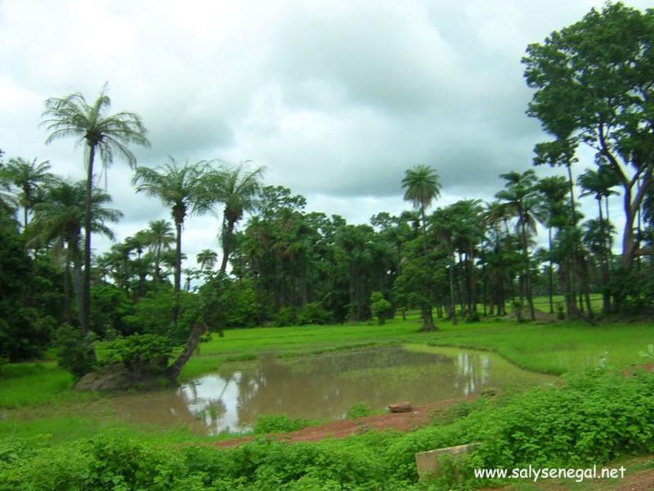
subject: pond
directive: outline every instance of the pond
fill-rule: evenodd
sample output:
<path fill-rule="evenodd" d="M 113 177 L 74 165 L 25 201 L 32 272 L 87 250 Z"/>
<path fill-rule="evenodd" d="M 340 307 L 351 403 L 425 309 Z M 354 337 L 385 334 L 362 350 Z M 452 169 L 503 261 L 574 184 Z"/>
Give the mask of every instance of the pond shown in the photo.
<path fill-rule="evenodd" d="M 481 392 L 485 388 L 505 388 L 550 383 L 553 377 L 519 369 L 496 354 L 451 348 L 440 348 L 417 345 L 340 351 L 297 358 L 278 358 L 273 355 L 261 356 L 258 362 L 226 363 L 219 372 L 206 374 L 175 389 L 116 397 L 109 402 L 119 418 L 139 423 L 151 423 L 168 427 L 185 426 L 198 434 L 213 435 L 224 431 L 241 432 L 249 429 L 261 414 L 285 414 L 292 418 L 331 420 L 342 418 L 354 404 L 364 403 L 376 410 L 385 408 L 388 404 L 409 401 L 415 405 L 463 397 Z"/>

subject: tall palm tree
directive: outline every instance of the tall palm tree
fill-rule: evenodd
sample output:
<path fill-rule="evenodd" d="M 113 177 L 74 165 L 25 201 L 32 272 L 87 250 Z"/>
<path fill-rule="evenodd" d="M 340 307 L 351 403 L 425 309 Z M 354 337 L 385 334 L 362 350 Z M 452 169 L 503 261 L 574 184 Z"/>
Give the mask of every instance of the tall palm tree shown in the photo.
<path fill-rule="evenodd" d="M 50 166 L 49 161 L 44 161 L 37 164 L 37 160 L 29 161 L 20 157 L 9 160 L 6 166 L 2 169 L 2 173 L 7 182 L 20 189 L 18 203 L 23 209 L 24 216 L 23 221 L 23 227 L 27 227 L 30 212 L 35 203 L 37 193 L 42 186 L 52 182 L 54 176 L 49 172 Z"/>
<path fill-rule="evenodd" d="M 598 223 L 593 223 L 592 227 L 598 226 L 599 238 L 605 241 L 604 245 L 598 250 L 599 256 L 600 267 L 602 278 L 602 286 L 605 287 L 610 280 L 610 276 L 609 257 L 611 253 L 611 227 L 608 216 L 609 211 L 608 204 L 609 196 L 619 194 L 611 189 L 620 184 L 619 177 L 609 165 L 599 162 L 596 170 L 588 169 L 578 177 L 578 182 L 583 190 L 579 197 L 590 196 L 594 196 L 598 204 Z M 606 313 L 610 310 L 611 306 L 610 292 L 605 288 L 603 288 L 603 312 Z M 602 204 L 603 199 L 606 205 L 606 218 L 605 220 Z"/>
<path fill-rule="evenodd" d="M 550 313 L 554 313 L 554 309 L 553 292 L 554 288 L 553 273 L 553 259 L 552 255 L 553 245 L 553 228 L 560 229 L 566 226 L 572 220 L 569 216 L 569 206 L 566 205 L 566 195 L 568 192 L 566 188 L 567 181 L 565 177 L 561 176 L 551 176 L 540 179 L 536 185 L 536 189 L 542 198 L 542 201 L 540 205 L 545 221 L 544 223 L 548 230 L 548 255 L 549 259 L 548 276 L 548 288 L 550 309 Z"/>
<path fill-rule="evenodd" d="M 405 175 L 402 181 L 402 187 L 405 191 L 404 200 L 412 202 L 412 205 L 419 210 L 422 228 L 423 242 L 423 249 L 425 264 L 425 268 L 427 268 L 428 255 L 425 211 L 440 194 L 441 187 L 439 175 L 434 168 L 424 165 L 418 165 L 413 168 L 406 170 Z M 422 305 L 423 331 L 431 331 L 436 330 L 433 319 L 431 300 L 431 282 L 428 280 L 427 291 L 428 305 Z"/>
<path fill-rule="evenodd" d="M 205 188 L 204 192 L 205 206 L 210 207 L 216 202 L 224 204 L 222 225 L 220 234 L 223 252 L 219 274 L 223 275 L 225 273 L 231 251 L 234 231 L 237 222 L 241 220 L 246 212 L 253 211 L 258 205 L 258 201 L 262 188 L 261 181 L 265 168 L 259 167 L 251 171 L 245 167 L 246 162 L 233 167 L 224 167 L 211 173 L 209 178 L 205 180 Z"/>
<path fill-rule="evenodd" d="M 61 180 L 52 185 L 48 190 L 43 201 L 35 204 L 33 210 L 34 218 L 26 230 L 29 246 L 51 245 L 55 255 L 63 259 L 65 267 L 64 284 L 66 321 L 70 323 L 72 319 L 69 298 L 69 285 L 72 265 L 75 290 L 81 322 L 83 310 L 81 265 L 83 252 L 82 239 L 82 230 L 86 214 L 86 181 L 72 182 Z M 114 235 L 106 223 L 116 223 L 122 216 L 121 211 L 106 207 L 112 201 L 111 196 L 94 187 L 91 199 L 91 232 L 101 234 L 113 239 Z"/>
<path fill-rule="evenodd" d="M 535 193 L 535 186 L 537 179 L 534 170 L 530 169 L 522 173 L 513 171 L 499 175 L 507 181 L 505 189 L 496 193 L 495 197 L 504 202 L 512 211 L 517 220 L 516 226 L 521 242 L 524 265 L 522 287 L 520 291 L 520 299 L 522 304 L 523 292 L 527 300 L 531 321 L 535 320 L 535 313 L 532 293 L 529 248 L 529 236 L 536 231 L 537 220 L 539 220 L 537 207 L 538 199 Z"/>
<path fill-rule="evenodd" d="M 203 161 L 192 164 L 187 163 L 181 166 L 170 156 L 169 161 L 157 169 L 142 167 L 137 168 L 133 179 L 137 192 L 143 192 L 151 196 L 159 198 L 165 204 L 171 206 L 171 211 L 176 230 L 176 255 L 174 273 L 174 292 L 177 300 L 181 289 L 182 259 L 182 230 L 185 219 L 188 214 L 204 212 L 202 197 L 203 178 L 208 174 L 208 164 Z M 173 323 L 177 321 L 178 307 L 177 301 L 173 313 Z"/>
<path fill-rule="evenodd" d="M 45 101 L 44 124 L 50 133 L 45 143 L 49 143 L 60 138 L 74 137 L 85 146 L 86 164 L 86 198 L 84 224 L 85 237 L 84 254 L 84 273 L 82 303 L 82 333 L 88 333 L 90 322 L 90 291 L 91 269 L 92 198 L 94 185 L 94 168 L 95 158 L 98 154 L 105 168 L 111 164 L 116 153 L 124 158 L 131 167 L 136 167 L 136 158 L 129 148 L 129 144 L 149 146 L 145 128 L 138 114 L 127 112 L 120 112 L 113 114 L 107 114 L 111 104 L 105 85 L 94 102 L 90 105 L 81 93 L 77 92 L 60 98 L 50 98 Z"/>

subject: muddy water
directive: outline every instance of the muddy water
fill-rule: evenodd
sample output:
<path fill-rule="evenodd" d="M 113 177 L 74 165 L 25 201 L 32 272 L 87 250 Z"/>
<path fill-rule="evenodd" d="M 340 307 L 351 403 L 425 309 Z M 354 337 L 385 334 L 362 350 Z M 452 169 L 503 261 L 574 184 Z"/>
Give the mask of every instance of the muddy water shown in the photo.
<path fill-rule="evenodd" d="M 412 346 L 336 352 L 294 359 L 281 359 L 270 356 L 261 357 L 258 362 L 225 365 L 219 372 L 205 375 L 174 390 L 124 396 L 112 399 L 111 405 L 119 418 L 141 423 L 152 423 L 168 427 L 185 426 L 198 434 L 215 434 L 225 431 L 237 432 L 248 430 L 260 414 L 285 414 L 290 417 L 322 420 L 342 418 L 353 405 L 364 402 L 373 409 L 382 409 L 390 403 L 408 401 L 418 404 L 467 396 L 491 387 L 500 389 L 508 387 L 548 383 L 552 381 L 550 377 L 521 370 L 494 354 L 447 348 L 434 348 L 416 345 Z"/>

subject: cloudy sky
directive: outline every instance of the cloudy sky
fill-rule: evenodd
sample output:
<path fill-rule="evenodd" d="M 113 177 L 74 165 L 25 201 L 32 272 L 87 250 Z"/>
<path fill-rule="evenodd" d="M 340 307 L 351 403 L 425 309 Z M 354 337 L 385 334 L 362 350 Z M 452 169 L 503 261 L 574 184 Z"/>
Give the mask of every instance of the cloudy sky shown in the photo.
<path fill-rule="evenodd" d="M 417 164 L 431 164 L 441 176 L 443 205 L 465 197 L 489 200 L 502 186 L 499 173 L 531 167 L 533 145 L 548 138 L 525 112 L 531 93 L 524 83 L 521 59 L 529 42 L 542 42 L 548 34 L 580 19 L 594 6 L 601 8 L 603 0 L 138 0 L 0 0 L 0 148 L 10 157 L 50 160 L 55 173 L 77 179 L 83 178 L 83 149 L 68 139 L 45 146 L 46 130 L 39 126 L 45 99 L 80 91 L 92 102 L 106 81 L 113 111 L 132 111 L 144 118 L 152 148 L 134 148 L 140 165 L 156 167 L 172 156 L 180 162 L 215 158 L 235 162 L 246 160 L 267 168 L 265 184 L 285 186 L 307 198 L 309 210 L 342 215 L 351 223 L 364 223 L 381 210 L 397 214 L 411 205 L 402 201 L 401 180 L 406 169 Z M 153 198 L 135 194 L 131 182 L 132 171 L 119 160 L 108 169 L 108 189 L 125 218 L 115 227 L 119 241 L 147 226 L 148 221 L 170 217 L 169 210 Z M 190 218 L 184 231 L 185 250 L 191 259 L 200 249 L 216 247 L 217 216 Z M 651 6 L 649 0 L 628 0 L 627 4 L 642 9 Z M 582 161 L 578 171 L 592 163 Z M 96 240 L 98 249 L 107 245 Z"/>

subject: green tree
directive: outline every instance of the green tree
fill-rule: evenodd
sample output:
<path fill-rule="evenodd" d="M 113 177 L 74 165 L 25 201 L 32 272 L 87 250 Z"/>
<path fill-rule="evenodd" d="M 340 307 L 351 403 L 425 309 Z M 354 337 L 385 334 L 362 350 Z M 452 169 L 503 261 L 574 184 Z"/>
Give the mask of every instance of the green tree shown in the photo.
<path fill-rule="evenodd" d="M 526 297 L 531 320 L 535 320 L 535 312 L 533 302 L 529 245 L 531 234 L 535 233 L 539 218 L 537 206 L 538 198 L 535 192 L 535 186 L 537 179 L 534 171 L 530 169 L 522 173 L 514 171 L 499 175 L 507 181 L 505 189 L 496 193 L 495 197 L 504 202 L 514 215 L 516 219 L 516 227 L 521 244 L 524 264 L 520 292 L 520 305 Z"/>
<path fill-rule="evenodd" d="M 162 281 L 161 269 L 162 253 L 167 250 L 169 250 L 171 245 L 177 241 L 171 224 L 166 220 L 149 221 L 148 228 L 145 232 L 147 243 L 153 258 L 153 273 L 155 281 L 160 282 Z"/>
<path fill-rule="evenodd" d="M 30 241 L 28 245 L 35 246 L 50 245 L 55 256 L 63 259 L 65 267 L 64 284 L 65 320 L 70 324 L 72 317 L 69 300 L 70 292 L 71 264 L 81 326 L 83 326 L 83 279 L 81 270 L 83 254 L 82 234 L 87 208 L 86 181 L 71 182 L 60 180 L 47 190 L 43 201 L 35 205 L 33 211 L 34 216 L 25 233 Z M 98 233 L 113 239 L 113 232 L 106 223 L 116 223 L 122 216 L 121 211 L 106 207 L 112 201 L 110 195 L 95 188 L 91 197 L 90 210 L 91 221 L 89 230 L 93 233 Z M 84 337 L 89 332 L 82 330 Z"/>
<path fill-rule="evenodd" d="M 137 192 L 143 192 L 151 196 L 159 198 L 165 204 L 171 206 L 171 211 L 176 231 L 176 253 L 174 275 L 174 293 L 177 297 L 181 289 L 182 259 L 182 229 L 187 214 L 200 213 L 206 210 L 202 205 L 202 180 L 207 175 L 208 169 L 207 163 L 203 161 L 192 164 L 187 163 L 181 166 L 170 156 L 169 161 L 157 169 L 138 167 L 133 179 Z M 173 322 L 176 323 L 178 314 L 178 306 L 174 306 L 173 311 Z"/>
<path fill-rule="evenodd" d="M 596 242 L 592 248 L 597 255 L 600 266 L 602 279 L 601 284 L 603 295 L 603 312 L 607 313 L 611 310 L 610 292 L 607 287 L 610 280 L 611 245 L 612 241 L 611 226 L 609 220 L 609 212 L 608 201 L 610 196 L 617 193 L 611 189 L 619 184 L 617 176 L 611 167 L 606 164 L 600 164 L 596 170 L 588 169 L 578 177 L 578 182 L 584 190 L 580 196 L 592 196 L 597 200 L 598 208 L 598 222 L 589 225 L 590 235 L 595 238 L 590 242 L 595 242 L 598 238 L 605 242 L 598 248 Z M 604 212 L 602 205 L 603 200 L 605 205 Z"/>
<path fill-rule="evenodd" d="M 654 162 L 654 121 L 652 117 L 651 102 L 654 97 L 654 64 L 651 59 L 654 46 L 654 10 L 650 9 L 642 12 L 619 3 L 607 3 L 601 11 L 593 9 L 581 20 L 548 36 L 542 44 L 530 44 L 524 59 L 526 82 L 535 92 L 529 105 L 528 114 L 539 119 L 546 131 L 554 137 L 553 141 L 541 144 L 537 149 L 543 160 L 552 163 L 569 160 L 580 143 L 588 145 L 602 157 L 597 162 L 606 162 L 618 178 L 623 192 L 624 223 L 621 264 L 626 273 L 631 270 L 638 247 L 635 235 L 635 220 L 646 194 L 652 186 L 652 166 Z"/>
<path fill-rule="evenodd" d="M 253 211 L 258 205 L 261 188 L 261 179 L 265 171 L 265 167 L 259 167 L 251 171 L 245 167 L 244 163 L 231 167 L 224 167 L 210 174 L 205 181 L 205 197 L 208 202 L 206 206 L 210 207 L 215 201 L 224 204 L 223 217 L 220 235 L 222 244 L 223 252 L 219 273 L 221 275 L 225 274 L 230 254 L 232 250 L 233 235 L 237 222 L 241 220 L 246 212 Z"/>
<path fill-rule="evenodd" d="M 201 270 L 212 270 L 217 262 L 217 253 L 210 249 L 205 249 L 196 255 L 196 260 Z"/>
<path fill-rule="evenodd" d="M 23 209 L 23 228 L 27 227 L 29 219 L 30 212 L 36 202 L 38 193 L 44 185 L 52 182 L 53 176 L 49 171 L 50 167 L 49 161 L 44 161 L 37 164 L 36 158 L 31 162 L 22 158 L 12 158 L 2 170 L 3 178 L 21 191 L 19 193 L 18 203 Z"/>
<path fill-rule="evenodd" d="M 131 167 L 136 167 L 136 158 L 129 148 L 130 144 L 149 146 L 145 128 L 139 116 L 130 112 L 107 113 L 110 108 L 111 102 L 104 86 L 94 103 L 89 104 L 81 93 L 77 92 L 60 98 L 51 98 L 45 101 L 46 110 L 43 114 L 45 119 L 43 123 L 50 133 L 45 143 L 62 138 L 74 137 L 85 146 L 86 164 L 86 199 L 84 221 L 85 240 L 84 247 L 84 271 L 81 312 L 82 329 L 83 337 L 89 332 L 90 322 L 90 298 L 91 264 L 92 205 L 94 189 L 94 170 L 95 156 L 99 156 L 105 168 L 112 163 L 115 153 L 124 158 Z"/>
<path fill-rule="evenodd" d="M 441 188 L 439 176 L 435 169 L 425 165 L 420 165 L 406 170 L 405 175 L 402 181 L 402 187 L 405 191 L 404 200 L 412 202 L 413 206 L 419 210 L 423 241 L 423 251 L 425 263 L 425 267 L 427 267 L 428 256 L 427 235 L 425 212 L 435 199 L 439 197 Z M 425 286 L 427 294 L 425 303 L 421 306 L 423 322 L 423 331 L 432 331 L 437 329 L 433 321 L 432 304 L 431 285 L 428 279 Z"/>
<path fill-rule="evenodd" d="M 536 190 L 542 198 L 540 207 L 544 217 L 544 223 L 548 230 L 548 250 L 547 254 L 549 262 L 548 271 L 548 290 L 550 313 L 554 313 L 554 303 L 553 299 L 554 291 L 554 278 L 552 250 L 553 248 L 553 229 L 561 229 L 571 222 L 569 215 L 569 208 L 566 207 L 565 200 L 567 192 L 566 185 L 566 179 L 561 176 L 550 176 L 539 180 L 536 184 Z"/>

